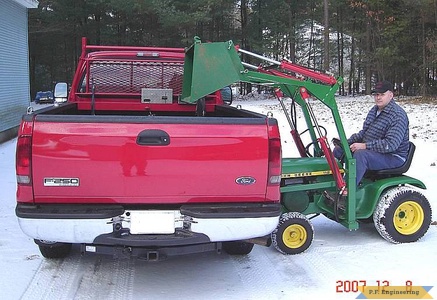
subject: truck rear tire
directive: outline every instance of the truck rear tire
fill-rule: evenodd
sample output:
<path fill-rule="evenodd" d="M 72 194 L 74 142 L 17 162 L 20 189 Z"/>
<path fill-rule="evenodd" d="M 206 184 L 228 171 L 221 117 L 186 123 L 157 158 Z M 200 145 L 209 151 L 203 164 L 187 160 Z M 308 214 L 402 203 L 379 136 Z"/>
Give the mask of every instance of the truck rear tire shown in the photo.
<path fill-rule="evenodd" d="M 429 228 L 431 222 L 432 212 L 430 204 L 426 197 L 418 191 L 405 186 L 401 186 L 390 189 L 383 193 L 375 209 L 373 220 L 378 233 L 386 240 L 393 243 L 407 243 L 417 241 L 425 235 Z"/>
<path fill-rule="evenodd" d="M 38 245 L 39 249 L 41 253 L 45 258 L 54 259 L 63 258 L 67 257 L 70 253 L 71 252 L 72 244 L 68 243 L 49 242 L 38 240 L 39 241 L 35 241 Z"/>
<path fill-rule="evenodd" d="M 245 255 L 249 254 L 252 250 L 254 246 L 254 244 L 252 243 L 236 241 L 232 241 L 230 242 L 223 242 L 222 245 L 223 249 L 227 254 L 232 255 Z"/>
<path fill-rule="evenodd" d="M 272 233 L 272 242 L 275 248 L 280 252 L 287 255 L 291 254 L 292 255 L 301 253 L 308 249 L 312 242 L 314 235 L 314 229 L 308 218 L 304 215 L 298 212 L 289 212 L 281 215 L 278 226 Z"/>

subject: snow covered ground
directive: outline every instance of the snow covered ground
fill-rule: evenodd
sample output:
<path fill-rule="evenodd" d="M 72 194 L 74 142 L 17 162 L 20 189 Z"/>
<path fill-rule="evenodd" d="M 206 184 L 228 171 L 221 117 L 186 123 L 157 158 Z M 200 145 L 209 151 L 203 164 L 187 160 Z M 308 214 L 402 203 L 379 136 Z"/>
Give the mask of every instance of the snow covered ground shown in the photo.
<path fill-rule="evenodd" d="M 404 286 L 408 280 L 415 286 L 435 286 L 428 294 L 437 298 L 437 279 L 433 261 L 437 258 L 437 225 L 432 225 L 423 239 L 416 243 L 395 245 L 387 242 L 379 236 L 372 224 L 365 224 L 355 231 L 350 231 L 338 224 L 323 217 L 312 219 L 315 231 L 314 244 L 304 253 L 293 256 L 284 256 L 271 247 L 255 246 L 253 251 L 246 257 L 234 257 L 224 254 L 209 253 L 177 257 L 156 263 L 145 262 L 140 260 L 114 260 L 109 257 L 88 255 L 82 257 L 76 247 L 71 256 L 64 260 L 52 261 L 44 259 L 31 239 L 22 233 L 15 218 L 15 139 L 0 145 L 0 218 L 3 222 L 0 238 L 0 289 L 3 299 L 226 299 L 356 299 L 360 292 L 347 292 L 346 285 L 361 280 L 372 286 L 387 281 L 392 286 Z M 437 211 L 437 122 L 437 105 L 400 100 L 399 102 L 409 114 L 411 139 L 417 146 L 415 157 L 408 174 L 422 180 L 429 188 L 423 192 L 430 201 L 435 215 Z M 247 109 L 263 113 L 272 112 L 280 123 L 284 157 L 296 156 L 286 121 L 275 99 L 259 100 L 250 97 L 233 103 Z M 367 112 L 374 103 L 371 97 L 344 98 L 338 97 L 338 104 L 348 137 L 360 128 Z M 328 139 L 334 137 L 332 121 L 320 103 L 314 103 L 313 107 L 321 125 L 328 129 Z"/>

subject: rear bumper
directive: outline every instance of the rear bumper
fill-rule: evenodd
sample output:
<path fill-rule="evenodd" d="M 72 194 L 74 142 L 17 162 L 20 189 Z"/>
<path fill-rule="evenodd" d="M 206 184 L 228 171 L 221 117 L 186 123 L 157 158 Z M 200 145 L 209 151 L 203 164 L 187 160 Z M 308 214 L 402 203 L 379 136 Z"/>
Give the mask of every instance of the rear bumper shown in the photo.
<path fill-rule="evenodd" d="M 16 213 L 21 228 L 24 233 L 33 239 L 59 242 L 108 245 L 118 245 L 142 247 L 162 247 L 242 240 L 265 236 L 271 233 L 277 226 L 281 212 L 279 203 L 267 204 L 245 204 L 196 205 L 186 205 L 176 208 L 154 208 L 153 210 L 142 208 L 131 209 L 116 205 L 27 205 L 17 204 Z M 142 220 L 134 222 L 133 215 L 138 215 L 142 218 L 147 218 L 155 221 L 150 232 L 142 233 L 142 229 L 135 234 L 130 233 L 134 230 L 133 224 L 141 224 Z M 171 214 L 174 220 L 173 232 L 168 232 L 168 225 L 165 229 L 160 224 L 159 214 L 164 212 Z M 142 212 L 151 213 L 150 219 L 148 213 L 142 217 Z"/>

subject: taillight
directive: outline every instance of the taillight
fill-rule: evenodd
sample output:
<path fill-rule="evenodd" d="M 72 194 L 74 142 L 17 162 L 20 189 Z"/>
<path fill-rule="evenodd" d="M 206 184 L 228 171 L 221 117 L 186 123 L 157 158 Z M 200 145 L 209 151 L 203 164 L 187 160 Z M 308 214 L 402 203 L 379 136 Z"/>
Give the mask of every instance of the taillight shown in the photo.
<path fill-rule="evenodd" d="M 269 119 L 269 149 L 268 172 L 268 185 L 279 185 L 281 180 L 281 176 L 282 156 L 280 135 L 278 126 L 276 120 L 272 119 Z"/>
<path fill-rule="evenodd" d="M 23 135 L 18 138 L 17 142 L 16 157 L 16 166 L 17 184 L 31 184 L 31 135 Z"/>

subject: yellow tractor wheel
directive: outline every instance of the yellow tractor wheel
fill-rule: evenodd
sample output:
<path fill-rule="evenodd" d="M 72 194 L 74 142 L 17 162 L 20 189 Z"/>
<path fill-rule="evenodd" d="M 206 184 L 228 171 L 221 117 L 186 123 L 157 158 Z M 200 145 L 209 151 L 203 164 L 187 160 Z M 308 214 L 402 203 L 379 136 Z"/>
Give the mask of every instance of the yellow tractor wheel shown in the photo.
<path fill-rule="evenodd" d="M 431 222 L 432 214 L 431 206 L 423 194 L 409 187 L 403 186 L 390 189 L 382 194 L 375 210 L 373 217 L 375 226 L 380 235 L 385 239 L 394 243 L 402 243 L 415 242 L 425 235 L 429 228 Z"/>
<path fill-rule="evenodd" d="M 278 251 L 284 254 L 298 254 L 308 249 L 312 242 L 314 234 L 313 226 L 305 215 L 297 212 L 287 212 L 289 213 L 282 214 L 278 226 L 272 233 L 272 243 Z"/>

